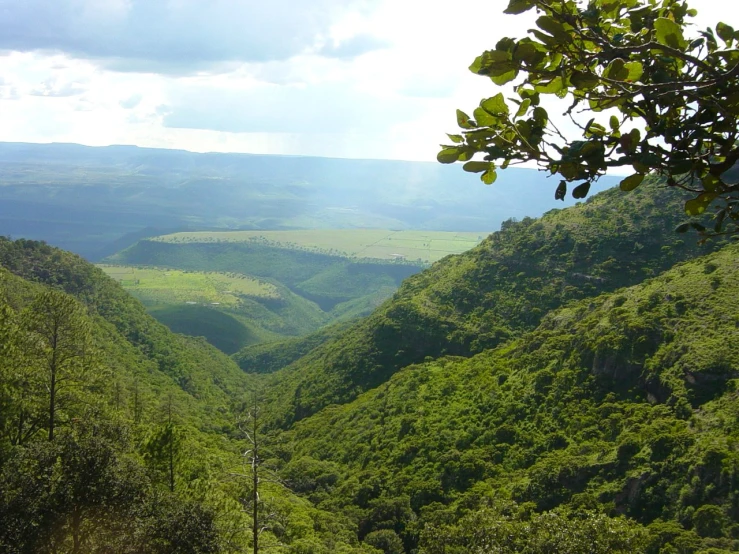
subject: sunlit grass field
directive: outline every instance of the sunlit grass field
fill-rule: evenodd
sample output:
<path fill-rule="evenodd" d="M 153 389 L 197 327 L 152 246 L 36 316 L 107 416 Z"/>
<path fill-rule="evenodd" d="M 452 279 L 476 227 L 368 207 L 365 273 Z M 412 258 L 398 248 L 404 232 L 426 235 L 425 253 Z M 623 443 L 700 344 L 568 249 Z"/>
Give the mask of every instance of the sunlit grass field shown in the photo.
<path fill-rule="evenodd" d="M 413 231 L 400 231 L 369 229 L 345 229 L 335 230 L 316 229 L 312 230 L 268 231 L 181 232 L 149 239 L 170 243 L 184 244 L 191 243 L 250 242 L 282 248 L 297 249 L 344 256 L 355 259 L 410 260 L 431 263 L 451 254 L 459 254 L 479 244 L 486 234 L 473 232 Z"/>
<path fill-rule="evenodd" d="M 215 305 L 226 307 L 239 305 L 241 296 L 256 298 L 276 299 L 280 297 L 277 287 L 270 283 L 251 277 L 234 273 L 200 272 L 158 268 L 142 268 L 126 266 L 99 264 L 98 267 L 111 277 L 120 282 L 123 287 L 146 305 L 167 304 L 184 304 L 189 303 Z"/>

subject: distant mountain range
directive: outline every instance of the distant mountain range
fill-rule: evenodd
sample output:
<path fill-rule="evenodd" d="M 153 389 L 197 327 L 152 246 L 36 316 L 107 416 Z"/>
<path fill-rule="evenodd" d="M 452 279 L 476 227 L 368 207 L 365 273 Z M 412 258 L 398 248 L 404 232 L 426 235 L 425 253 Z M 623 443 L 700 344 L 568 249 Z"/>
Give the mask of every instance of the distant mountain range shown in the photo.
<path fill-rule="evenodd" d="M 90 147 L 72 144 L 0 143 L 0 235 L 44 240 L 95 261 L 145 237 L 176 230 L 239 229 L 368 228 L 468 231 L 495 231 L 505 219 L 540 215 L 547 210 L 575 203 L 571 198 L 564 204 L 553 199 L 554 184 L 534 169 L 506 169 L 491 188 L 480 183 L 477 177 L 438 163 L 214 153 L 201 154 L 184 151 L 140 148 L 132 146 Z M 603 178 L 594 193 L 616 183 L 616 178 Z"/>

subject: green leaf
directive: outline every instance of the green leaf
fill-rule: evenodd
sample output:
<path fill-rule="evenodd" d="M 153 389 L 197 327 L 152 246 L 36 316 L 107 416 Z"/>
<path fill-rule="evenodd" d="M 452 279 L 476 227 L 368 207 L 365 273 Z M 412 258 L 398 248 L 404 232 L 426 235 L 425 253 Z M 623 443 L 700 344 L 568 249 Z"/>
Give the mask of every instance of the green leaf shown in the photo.
<path fill-rule="evenodd" d="M 723 224 L 727 214 L 726 208 L 719 210 L 715 216 L 716 222 L 714 226 L 714 231 L 718 233 L 723 230 Z"/>
<path fill-rule="evenodd" d="M 602 137 L 608 133 L 604 126 L 598 123 L 591 123 L 586 128 L 585 136 L 588 137 L 596 136 L 598 137 Z"/>
<path fill-rule="evenodd" d="M 508 6 L 503 13 L 515 15 L 526 12 L 535 6 L 535 0 L 511 0 Z"/>
<path fill-rule="evenodd" d="M 727 47 L 731 47 L 733 42 L 734 36 L 734 28 L 722 22 L 719 22 L 716 27 L 716 31 L 719 37 L 726 43 Z"/>
<path fill-rule="evenodd" d="M 464 138 L 462 135 L 448 134 L 447 135 L 452 142 L 456 144 L 459 144 L 464 142 Z"/>
<path fill-rule="evenodd" d="M 607 99 L 592 97 L 588 99 L 589 105 L 591 110 L 595 112 L 599 112 L 608 109 L 617 107 L 624 103 L 624 98 L 618 96 L 613 98 Z"/>
<path fill-rule="evenodd" d="M 580 170 L 579 166 L 576 164 L 571 162 L 562 163 L 559 167 L 559 173 L 564 177 L 569 180 L 576 179 Z"/>
<path fill-rule="evenodd" d="M 655 35 L 656 40 L 661 44 L 677 49 L 684 49 L 687 45 L 682 33 L 682 30 L 679 24 L 667 18 L 661 17 L 656 19 L 654 23 Z"/>
<path fill-rule="evenodd" d="M 534 110 L 532 115 L 535 122 L 539 125 L 543 127 L 548 124 L 548 113 L 542 106 L 537 106 Z"/>
<path fill-rule="evenodd" d="M 688 231 L 690 229 L 691 225 L 688 221 L 687 223 L 683 223 L 679 225 L 675 228 L 675 232 L 678 233 L 684 233 Z"/>
<path fill-rule="evenodd" d="M 685 205 L 685 211 L 687 215 L 696 216 L 705 212 L 708 206 L 718 195 L 719 193 L 707 192 L 701 194 L 697 197 L 686 202 Z"/>
<path fill-rule="evenodd" d="M 437 160 L 441 163 L 446 164 L 450 164 L 458 161 L 460 153 L 460 149 L 453 147 L 446 147 L 437 154 Z"/>
<path fill-rule="evenodd" d="M 457 122 L 460 128 L 467 129 L 474 129 L 476 126 L 472 124 L 470 117 L 467 114 L 460 110 L 456 110 Z"/>
<path fill-rule="evenodd" d="M 575 188 L 572 192 L 573 198 L 577 199 L 581 199 L 586 197 L 589 191 L 591 186 L 591 182 L 585 182 Z"/>
<path fill-rule="evenodd" d="M 536 20 L 536 25 L 541 29 L 548 33 L 559 40 L 566 40 L 568 36 L 563 25 L 552 17 L 544 15 L 540 17 Z"/>
<path fill-rule="evenodd" d="M 516 118 L 521 117 L 525 115 L 531 104 L 531 99 L 527 98 L 521 103 L 517 112 L 515 116 Z"/>
<path fill-rule="evenodd" d="M 507 71 L 511 68 L 510 64 L 512 60 L 511 54 L 507 51 L 489 50 L 476 58 L 469 68 L 471 72 L 480 75 L 487 75 L 498 66 L 498 74 Z"/>
<path fill-rule="evenodd" d="M 481 177 L 481 179 L 485 184 L 490 185 L 494 183 L 496 181 L 497 177 L 497 173 L 492 169 L 488 169 Z"/>
<path fill-rule="evenodd" d="M 494 75 L 491 73 L 490 78 L 495 85 L 501 86 L 515 79 L 518 75 L 518 69 L 511 69 L 503 73 Z"/>
<path fill-rule="evenodd" d="M 560 200 L 564 201 L 567 191 L 567 185 L 566 181 L 562 180 L 555 191 L 555 200 Z"/>
<path fill-rule="evenodd" d="M 618 117 L 614 115 L 612 115 L 609 120 L 609 125 L 612 131 L 616 131 L 619 129 L 620 123 Z"/>
<path fill-rule="evenodd" d="M 627 177 L 620 182 L 619 186 L 621 190 L 627 192 L 631 191 L 635 189 L 644 181 L 645 175 L 638 173 Z"/>
<path fill-rule="evenodd" d="M 533 42 L 520 42 L 516 47 L 513 53 L 513 59 L 517 61 L 522 61 L 528 64 L 536 63 L 537 60 L 541 60 L 544 56 L 539 50 Z"/>
<path fill-rule="evenodd" d="M 694 164 L 693 160 L 689 159 L 682 160 L 678 160 L 671 164 L 670 171 L 671 175 L 678 175 L 682 174 L 687 173 L 692 169 Z"/>
<path fill-rule="evenodd" d="M 709 172 L 706 176 L 701 179 L 704 189 L 708 192 L 715 192 L 721 183 L 720 179 L 714 175 Z"/>
<path fill-rule="evenodd" d="M 604 78 L 614 80 L 621 81 L 625 81 L 628 76 L 628 72 L 625 68 L 625 61 L 621 58 L 617 58 L 612 60 L 606 68 L 603 73 Z"/>
<path fill-rule="evenodd" d="M 535 90 L 540 93 L 549 94 L 553 94 L 558 92 L 564 88 L 564 83 L 562 77 L 556 77 L 547 83 L 535 86 Z"/>
<path fill-rule="evenodd" d="M 474 173 L 478 173 L 488 171 L 491 167 L 491 162 L 473 161 L 468 161 L 463 166 L 463 170 L 467 172 Z"/>
<path fill-rule="evenodd" d="M 571 84 L 581 90 L 589 90 L 597 86 L 600 81 L 599 77 L 592 73 L 588 72 L 574 71 L 570 79 Z"/>
<path fill-rule="evenodd" d="M 497 116 L 492 115 L 482 108 L 480 107 L 474 110 L 474 115 L 478 125 L 481 127 L 496 126 L 498 122 Z"/>
<path fill-rule="evenodd" d="M 485 111 L 491 114 L 496 116 L 505 115 L 509 115 L 509 109 L 501 92 L 494 97 L 483 100 L 480 105 Z"/>
<path fill-rule="evenodd" d="M 628 73 L 627 77 L 623 80 L 630 82 L 637 82 L 642 77 L 644 70 L 643 66 L 641 62 L 636 61 L 624 64 L 624 68 Z"/>

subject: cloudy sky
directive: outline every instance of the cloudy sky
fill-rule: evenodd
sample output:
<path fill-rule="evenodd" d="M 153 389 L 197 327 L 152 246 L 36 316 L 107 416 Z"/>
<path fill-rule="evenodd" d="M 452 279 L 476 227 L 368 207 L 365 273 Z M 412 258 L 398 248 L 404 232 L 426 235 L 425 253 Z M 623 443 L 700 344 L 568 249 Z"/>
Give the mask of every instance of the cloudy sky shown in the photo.
<path fill-rule="evenodd" d="M 506 0 L 151 0 L 0 0 L 0 141 L 73 142 L 91 145 L 125 144 L 194 150 L 422 160 L 433 160 L 444 133 L 455 131 L 454 108 L 470 111 L 482 97 L 493 94 L 492 84 L 465 69 L 475 56 L 504 36 L 521 36 L 531 24 L 525 18 L 502 15 Z M 699 24 L 713 24 L 721 18 L 739 28 L 739 7 L 732 7 L 736 0 L 700 0 Z"/>

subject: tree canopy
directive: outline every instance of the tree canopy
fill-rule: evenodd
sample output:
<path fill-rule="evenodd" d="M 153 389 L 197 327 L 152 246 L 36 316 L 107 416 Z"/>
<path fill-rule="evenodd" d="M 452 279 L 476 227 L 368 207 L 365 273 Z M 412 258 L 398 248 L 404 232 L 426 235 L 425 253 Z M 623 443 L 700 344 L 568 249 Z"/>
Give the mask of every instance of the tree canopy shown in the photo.
<path fill-rule="evenodd" d="M 649 173 L 663 177 L 669 186 L 682 188 L 691 194 L 684 207 L 688 216 L 703 214 L 710 206 L 716 210 L 711 230 L 696 222 L 677 227 L 680 232 L 692 227 L 705 234 L 732 233 L 739 231 L 739 174 L 732 170 L 739 160 L 739 58 L 739 32 L 724 22 L 700 31 L 688 21 L 698 13 L 683 0 L 591 0 L 587 4 L 577 0 L 510 0 L 505 14 L 519 14 L 535 9 L 540 16 L 526 38 L 503 38 L 473 61 L 470 71 L 489 78 L 497 86 L 511 85 L 515 95 L 506 99 L 503 92 L 482 100 L 471 116 L 458 109 L 457 120 L 461 133 L 448 135 L 453 144 L 443 145 L 437 159 L 442 163 L 464 162 L 465 171 L 480 173 L 483 183 L 493 184 L 497 171 L 510 165 L 534 162 L 542 169 L 561 178 L 554 197 L 564 199 L 569 183 L 578 183 L 571 192 L 574 198 L 587 197 L 591 184 L 610 169 L 629 168 L 634 171 L 620 182 L 621 190 L 630 191 L 641 185 Z M 549 116 L 553 105 L 545 102 L 548 95 L 567 101 L 563 116 L 578 129 L 574 136 Z"/>

